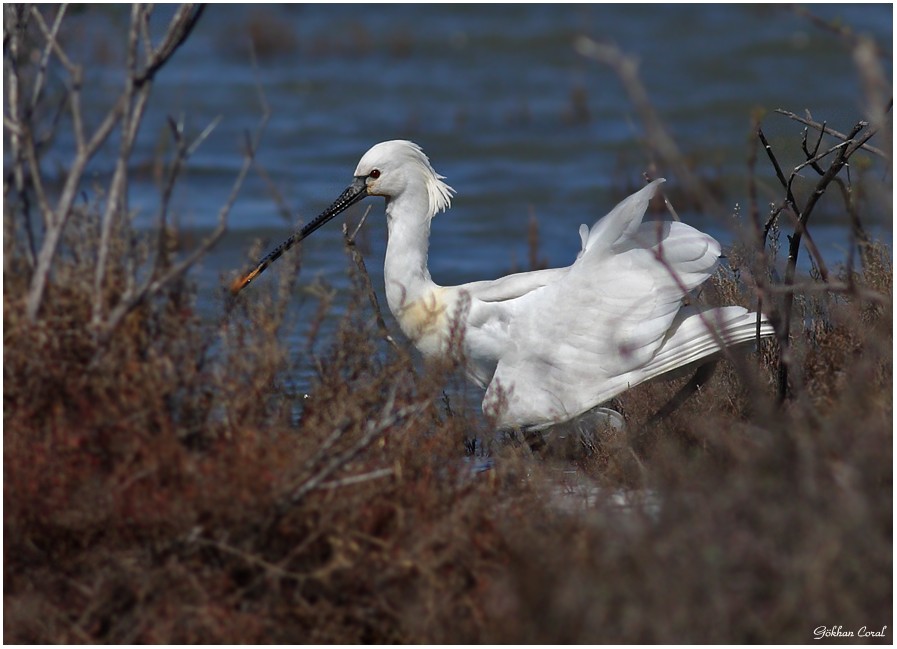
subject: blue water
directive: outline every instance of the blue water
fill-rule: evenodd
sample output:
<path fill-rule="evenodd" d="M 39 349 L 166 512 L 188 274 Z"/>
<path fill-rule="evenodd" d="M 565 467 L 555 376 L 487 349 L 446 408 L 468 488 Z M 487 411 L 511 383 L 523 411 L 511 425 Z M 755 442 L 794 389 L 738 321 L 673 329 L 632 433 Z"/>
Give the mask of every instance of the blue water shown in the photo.
<path fill-rule="evenodd" d="M 261 238 L 269 248 L 328 204 L 348 184 L 358 159 L 374 142 L 402 137 L 418 142 L 457 193 L 452 210 L 435 218 L 430 263 L 434 279 L 442 285 L 495 277 L 527 263 L 527 222 L 535 214 L 540 228 L 540 255 L 552 265 L 569 264 L 579 247 L 578 225 L 596 220 L 638 183 L 651 160 L 637 114 L 613 72 L 579 55 L 572 44 L 581 36 L 610 41 L 640 60 L 640 75 L 656 110 L 699 176 L 710 178 L 724 211 L 710 215 L 685 204 L 678 207 L 682 218 L 729 244 L 734 237 L 730 210 L 747 204 L 746 163 L 752 113 L 766 110 L 763 125 L 785 164 L 799 163 L 800 125 L 772 113 L 778 106 L 799 113 L 810 108 L 815 118 L 845 132 L 864 115 L 864 93 L 848 45 L 785 7 L 740 6 L 430 5 L 216 5 L 208 8 L 195 33 L 157 78 L 134 162 L 148 164 L 160 153 L 171 156 L 168 116 L 183 121 L 194 136 L 220 115 L 221 122 L 192 158 L 172 203 L 176 221 L 194 239 L 212 230 L 239 167 L 246 135 L 259 126 L 262 92 L 271 114 L 256 158 L 293 214 L 289 221 L 282 216 L 261 173 L 251 173 L 229 217 L 229 234 L 195 272 L 204 305 L 213 305 L 224 274 L 245 267 L 248 248 Z M 72 51 L 90 61 L 85 96 L 90 110 L 103 109 L 120 86 L 127 9 L 108 6 L 83 10 L 63 37 Z M 812 12 L 872 36 L 885 51 L 886 76 L 891 78 L 892 6 L 851 4 L 813 7 Z M 304 282 L 320 274 L 338 289 L 348 286 L 338 224 L 333 223 L 305 243 Z M 843 212 L 834 202 L 815 217 L 813 234 L 831 264 L 843 259 L 849 236 Z M 139 226 L 150 230 L 158 217 L 159 183 L 148 173 L 134 177 L 129 200 Z M 375 286 L 382 288 L 380 268 L 386 237 L 378 202 L 365 229 L 365 251 Z M 865 225 L 880 237 L 891 238 L 890 198 L 864 213 Z M 889 190 L 890 174 L 882 161 L 869 157 L 871 168 L 862 174 L 872 193 Z M 763 204 L 781 196 L 768 162 L 762 156 L 758 163 Z M 173 10 L 159 6 L 152 27 L 158 33 Z M 54 154 L 64 163 L 71 143 L 61 139 Z M 94 166 L 99 179 L 111 169 L 108 155 Z M 669 178 L 673 197 L 678 180 L 669 170 L 656 170 Z M 256 34 L 256 63 L 250 58 L 250 33 Z"/>

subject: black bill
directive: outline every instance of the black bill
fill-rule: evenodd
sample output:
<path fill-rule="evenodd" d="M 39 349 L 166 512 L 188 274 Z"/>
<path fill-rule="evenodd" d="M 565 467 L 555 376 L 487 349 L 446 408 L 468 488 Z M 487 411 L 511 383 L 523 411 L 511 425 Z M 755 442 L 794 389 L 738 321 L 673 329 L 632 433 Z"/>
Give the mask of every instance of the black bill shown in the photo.
<path fill-rule="evenodd" d="M 285 252 L 304 239 L 352 205 L 360 201 L 368 195 L 365 178 L 356 178 L 354 182 L 323 212 L 297 232 L 293 234 L 259 262 L 251 272 L 237 278 L 231 285 L 231 293 L 235 295 L 259 275 Z"/>

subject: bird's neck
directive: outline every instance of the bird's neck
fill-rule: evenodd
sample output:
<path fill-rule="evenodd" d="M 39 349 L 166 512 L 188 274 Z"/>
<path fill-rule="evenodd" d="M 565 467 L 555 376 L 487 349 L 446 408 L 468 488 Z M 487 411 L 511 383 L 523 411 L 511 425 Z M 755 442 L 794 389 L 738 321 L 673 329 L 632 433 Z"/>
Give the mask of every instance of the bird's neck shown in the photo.
<path fill-rule="evenodd" d="M 384 267 L 385 289 L 388 304 L 392 313 L 397 316 L 411 304 L 429 297 L 437 286 L 432 280 L 427 267 L 431 215 L 426 188 L 422 186 L 418 189 L 411 187 L 398 197 L 387 201 L 386 210 L 388 229 L 388 239 Z"/>

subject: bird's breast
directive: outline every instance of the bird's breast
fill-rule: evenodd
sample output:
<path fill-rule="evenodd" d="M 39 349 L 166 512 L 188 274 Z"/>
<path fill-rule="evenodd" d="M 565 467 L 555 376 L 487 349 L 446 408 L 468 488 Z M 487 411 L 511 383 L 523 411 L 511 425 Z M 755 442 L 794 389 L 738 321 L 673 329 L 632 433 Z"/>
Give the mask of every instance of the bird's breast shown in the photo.
<path fill-rule="evenodd" d="M 392 309 L 395 316 L 403 332 L 425 356 L 445 353 L 452 320 L 451 313 L 454 300 L 450 299 L 443 288 L 435 288 L 414 299 L 406 300 Z"/>

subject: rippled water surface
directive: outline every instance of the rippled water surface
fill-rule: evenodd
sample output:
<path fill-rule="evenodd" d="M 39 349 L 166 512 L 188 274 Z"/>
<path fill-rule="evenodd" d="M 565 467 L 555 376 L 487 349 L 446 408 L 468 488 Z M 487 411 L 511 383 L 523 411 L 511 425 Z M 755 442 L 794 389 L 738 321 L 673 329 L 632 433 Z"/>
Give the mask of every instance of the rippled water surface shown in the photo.
<path fill-rule="evenodd" d="M 535 214 L 540 227 L 541 254 L 551 265 L 569 264 L 578 249 L 578 225 L 599 218 L 638 181 L 650 160 L 642 141 L 643 127 L 613 72 L 577 54 L 573 44 L 579 36 L 611 41 L 640 60 L 640 75 L 656 109 L 700 176 L 708 178 L 726 209 L 747 203 L 745 173 L 752 111 L 767 110 L 764 126 L 786 162 L 797 162 L 800 126 L 770 112 L 777 107 L 804 112 L 845 132 L 863 115 L 864 95 L 850 51 L 836 36 L 785 8 L 745 6 L 624 6 L 222 5 L 209 7 L 192 37 L 159 76 L 141 136 L 138 160 L 148 163 L 159 153 L 170 153 L 166 117 L 182 118 L 194 135 L 219 116 L 221 121 L 193 158 L 177 192 L 174 205 L 182 228 L 197 235 L 213 227 L 240 163 L 244 137 L 260 123 L 262 92 L 271 113 L 257 158 L 268 178 L 252 173 L 230 215 L 228 236 L 196 272 L 205 305 L 221 286 L 220 274 L 245 266 L 247 248 L 260 238 L 273 247 L 298 222 L 312 218 L 348 184 L 359 156 L 377 141 L 404 137 L 418 142 L 457 192 L 453 210 L 435 219 L 430 263 L 434 279 L 443 285 L 494 277 L 527 264 L 527 222 Z M 129 16 L 121 7 L 85 10 L 68 38 L 101 65 L 90 68 L 91 102 L 102 108 L 121 84 L 121 39 Z M 338 288 L 347 284 L 338 225 L 333 223 L 305 244 L 304 282 L 321 273 Z M 892 7 L 855 5 L 819 6 L 812 11 L 872 35 L 883 48 L 891 50 Z M 819 215 L 815 236 L 831 260 L 842 259 L 848 233 L 837 212 Z M 131 202 L 141 226 L 152 228 L 159 191 L 149 171 L 131 188 Z M 366 254 L 376 287 L 382 284 L 380 268 L 386 237 L 379 200 L 367 225 Z M 681 205 L 682 218 L 730 242 L 732 220 L 725 213 L 709 214 Z M 889 240 L 891 224 L 871 213 L 869 227 Z M 293 215 L 288 223 L 272 197 L 272 184 Z M 776 189 L 769 165 L 759 160 L 765 186 Z M 160 28 L 172 9 L 160 6 L 155 17 Z M 255 38 L 256 65 L 249 55 L 250 35 Z M 659 168 L 675 192 L 676 177 Z"/>

